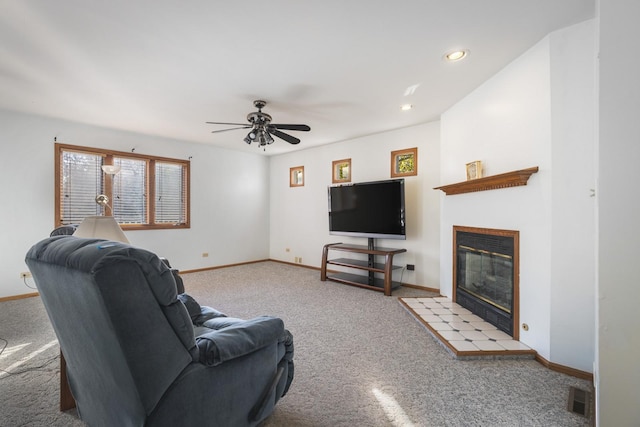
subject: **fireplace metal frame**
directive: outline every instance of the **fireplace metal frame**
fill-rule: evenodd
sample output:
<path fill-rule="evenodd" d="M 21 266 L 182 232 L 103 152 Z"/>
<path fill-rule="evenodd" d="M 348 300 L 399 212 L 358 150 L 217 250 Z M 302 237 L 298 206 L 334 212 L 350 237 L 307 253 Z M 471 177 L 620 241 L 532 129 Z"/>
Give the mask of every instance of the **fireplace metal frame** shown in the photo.
<path fill-rule="evenodd" d="M 519 340 L 519 231 L 498 229 L 469 227 L 453 225 L 453 246 L 452 250 L 453 261 L 452 268 L 453 272 L 452 293 L 454 302 L 457 302 L 457 270 L 456 266 L 457 260 L 457 233 L 461 232 L 499 236 L 512 238 L 514 243 L 513 266 L 513 284 L 512 331 L 514 340 Z"/>

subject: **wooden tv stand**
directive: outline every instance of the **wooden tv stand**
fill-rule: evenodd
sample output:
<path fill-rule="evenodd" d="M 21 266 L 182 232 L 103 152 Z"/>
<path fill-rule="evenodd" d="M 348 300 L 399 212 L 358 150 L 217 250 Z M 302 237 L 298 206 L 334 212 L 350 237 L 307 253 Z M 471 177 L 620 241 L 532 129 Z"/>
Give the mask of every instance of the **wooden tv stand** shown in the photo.
<path fill-rule="evenodd" d="M 326 244 L 323 249 L 321 269 L 321 281 L 329 280 L 350 285 L 378 291 L 383 291 L 386 296 L 391 296 L 393 288 L 399 287 L 401 283 L 392 281 L 392 274 L 393 270 L 403 268 L 400 266 L 394 266 L 392 263 L 394 255 L 405 252 L 407 249 L 378 248 L 374 248 L 372 243 L 370 242 L 369 246 L 344 244 L 340 243 Z M 347 258 L 328 259 L 328 255 L 329 251 L 338 251 L 368 255 L 367 260 L 362 260 Z M 368 271 L 367 275 L 338 272 L 327 274 L 327 265 L 334 265 Z M 384 263 L 375 263 L 375 256 L 384 256 Z M 383 274 L 383 278 L 375 277 L 375 273 L 379 273 Z"/>

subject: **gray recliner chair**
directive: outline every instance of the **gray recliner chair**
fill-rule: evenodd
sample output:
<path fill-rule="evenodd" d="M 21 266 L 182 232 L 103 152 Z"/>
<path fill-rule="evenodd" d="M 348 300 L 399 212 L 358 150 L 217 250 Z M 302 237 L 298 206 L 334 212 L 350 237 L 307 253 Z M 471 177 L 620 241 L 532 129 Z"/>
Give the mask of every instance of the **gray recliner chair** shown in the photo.
<path fill-rule="evenodd" d="M 280 319 L 266 316 L 247 320 L 231 318 L 209 307 L 201 306 L 186 294 L 178 295 L 172 270 L 153 253 L 121 243 L 68 236 L 54 236 L 35 244 L 27 254 L 26 260 L 55 331 L 67 364 L 67 376 L 81 419 L 93 426 L 250 426 L 258 424 L 271 414 L 277 401 L 286 394 L 293 378 L 293 340 Z"/>

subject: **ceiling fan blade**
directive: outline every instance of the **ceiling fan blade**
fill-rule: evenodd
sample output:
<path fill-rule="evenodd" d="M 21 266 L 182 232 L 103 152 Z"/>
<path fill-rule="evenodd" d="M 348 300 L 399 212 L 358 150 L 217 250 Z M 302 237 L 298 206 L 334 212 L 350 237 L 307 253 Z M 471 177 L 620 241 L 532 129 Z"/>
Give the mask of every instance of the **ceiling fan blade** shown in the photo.
<path fill-rule="evenodd" d="M 218 130 L 211 131 L 211 133 L 218 133 L 223 132 L 240 129 L 247 129 L 253 127 L 249 125 L 244 125 L 241 127 L 230 128 L 226 129 Z"/>
<path fill-rule="evenodd" d="M 271 126 L 278 129 L 288 130 L 303 131 L 310 131 L 310 127 L 308 125 L 298 124 L 270 124 L 270 126 Z"/>
<path fill-rule="evenodd" d="M 236 123 L 218 122 L 214 122 L 208 121 L 207 124 L 225 125 L 232 125 L 243 126 L 247 126 L 247 124 L 245 123 Z"/>
<path fill-rule="evenodd" d="M 297 138 L 270 127 L 269 132 L 278 137 L 290 143 L 291 144 L 299 144 L 301 140 Z"/>

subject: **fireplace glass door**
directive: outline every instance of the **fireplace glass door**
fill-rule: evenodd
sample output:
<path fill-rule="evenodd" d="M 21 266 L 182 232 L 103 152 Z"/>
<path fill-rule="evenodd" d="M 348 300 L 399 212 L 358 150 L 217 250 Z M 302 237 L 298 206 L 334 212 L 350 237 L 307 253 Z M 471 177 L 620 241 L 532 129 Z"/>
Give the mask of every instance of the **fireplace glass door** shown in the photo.
<path fill-rule="evenodd" d="M 517 231 L 472 228 L 468 227 L 454 226 L 454 301 L 489 323 L 513 337 L 517 339 L 517 331 L 514 327 L 518 320 L 517 303 L 518 294 L 517 290 L 518 280 L 519 235 Z"/>
<path fill-rule="evenodd" d="M 513 256 L 458 245 L 458 287 L 479 299 L 507 313 L 511 313 L 513 296 Z"/>

